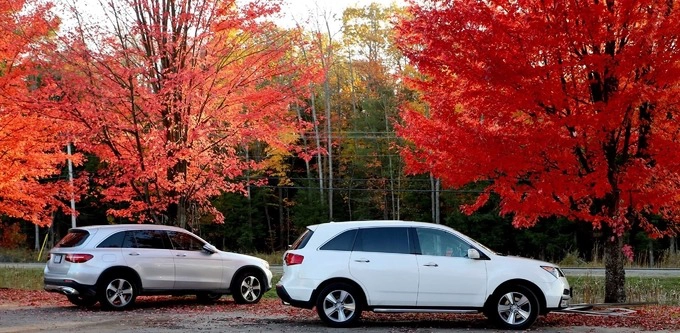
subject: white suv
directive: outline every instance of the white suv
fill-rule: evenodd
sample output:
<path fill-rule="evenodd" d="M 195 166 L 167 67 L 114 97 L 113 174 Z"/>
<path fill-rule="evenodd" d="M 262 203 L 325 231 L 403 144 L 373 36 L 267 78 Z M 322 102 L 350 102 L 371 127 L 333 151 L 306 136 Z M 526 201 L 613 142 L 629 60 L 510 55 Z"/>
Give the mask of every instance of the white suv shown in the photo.
<path fill-rule="evenodd" d="M 353 222 L 328 223 L 309 226 L 284 255 L 283 275 L 276 286 L 277 294 L 285 304 L 311 309 L 315 306 L 321 319 L 331 327 L 348 327 L 357 323 L 363 310 L 388 313 L 407 312 L 482 313 L 505 329 L 524 329 L 532 325 L 539 314 L 567 307 L 571 298 L 571 289 L 562 271 L 555 264 L 518 257 L 503 256 L 492 251 L 470 238 L 448 227 L 431 223 L 396 221 L 363 221 Z"/>
<path fill-rule="evenodd" d="M 44 290 L 64 294 L 74 304 L 81 306 L 93 306 L 98 300 L 103 308 L 119 310 L 130 307 L 138 295 L 176 295 L 195 294 L 200 301 L 208 303 L 216 301 L 224 294 L 232 294 L 236 303 L 256 303 L 271 286 L 272 274 L 266 261 L 258 258 L 245 255 L 221 251 L 194 234 L 177 227 L 143 224 L 92 226 L 71 229 L 50 252 L 50 257 L 44 271 Z"/>

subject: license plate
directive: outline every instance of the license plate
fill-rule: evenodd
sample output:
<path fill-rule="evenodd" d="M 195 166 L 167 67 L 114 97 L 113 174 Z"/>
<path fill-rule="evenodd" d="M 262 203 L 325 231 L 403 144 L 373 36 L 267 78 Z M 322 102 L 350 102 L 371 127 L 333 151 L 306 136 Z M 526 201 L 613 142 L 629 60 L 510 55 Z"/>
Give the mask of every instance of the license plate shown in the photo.
<path fill-rule="evenodd" d="M 58 264 L 62 262 L 62 255 L 55 255 L 54 258 L 53 262 Z"/>

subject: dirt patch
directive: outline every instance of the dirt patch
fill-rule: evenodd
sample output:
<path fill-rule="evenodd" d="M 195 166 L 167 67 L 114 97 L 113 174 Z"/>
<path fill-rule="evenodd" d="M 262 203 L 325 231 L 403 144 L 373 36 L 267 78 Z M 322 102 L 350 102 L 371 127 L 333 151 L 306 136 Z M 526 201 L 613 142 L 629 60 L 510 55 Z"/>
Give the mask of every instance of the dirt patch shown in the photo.
<path fill-rule="evenodd" d="M 29 332 L 102 332 L 106 333 L 135 332 L 155 333 L 162 332 L 317 332 L 338 332 L 323 325 L 313 310 L 299 309 L 282 305 L 278 299 L 264 299 L 257 305 L 236 305 L 230 297 L 224 297 L 213 305 L 199 304 L 194 297 L 179 297 L 161 296 L 139 297 L 134 308 L 127 311 L 104 311 L 97 305 L 88 309 L 73 306 L 64 296 L 48 292 L 5 289 L 0 289 L 0 333 Z M 530 330 L 540 332 L 575 332 L 628 333 L 645 331 L 672 332 L 680 331 L 680 307 L 638 307 L 632 316 L 608 317 L 552 313 L 539 319 Z M 464 330 L 468 332 L 499 332 L 481 315 L 423 314 L 379 314 L 364 312 L 361 326 L 352 330 L 362 332 L 411 332 L 415 331 L 446 332 L 453 330 Z"/>

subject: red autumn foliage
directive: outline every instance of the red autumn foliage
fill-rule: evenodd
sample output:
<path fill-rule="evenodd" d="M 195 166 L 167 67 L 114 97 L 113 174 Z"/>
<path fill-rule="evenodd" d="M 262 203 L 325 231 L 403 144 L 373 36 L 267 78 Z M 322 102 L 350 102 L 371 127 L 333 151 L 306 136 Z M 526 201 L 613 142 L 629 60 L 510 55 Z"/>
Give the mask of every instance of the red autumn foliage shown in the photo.
<path fill-rule="evenodd" d="M 253 145 L 282 150 L 292 149 L 301 125 L 291 108 L 305 93 L 315 72 L 297 60 L 294 48 L 299 37 L 298 31 L 283 31 L 266 20 L 279 10 L 279 2 L 256 0 L 248 3 L 231 0 L 213 0 L 160 2 L 148 0 L 118 0 L 101 3 L 104 20 L 93 22 L 87 20 L 83 2 L 74 2 L 69 12 L 74 14 L 75 29 L 64 33 L 60 45 L 61 51 L 53 54 L 44 65 L 55 73 L 43 87 L 46 96 L 59 96 L 52 117 L 74 126 L 74 141 L 78 150 L 95 156 L 100 160 L 98 172 L 91 177 L 93 193 L 110 206 L 108 216 L 134 221 L 186 225 L 187 220 L 204 216 L 218 222 L 223 220 L 223 215 L 211 205 L 210 200 L 225 192 L 244 192 L 244 170 L 263 170 L 265 156 L 249 157 L 245 152 Z"/>
<path fill-rule="evenodd" d="M 261 322 L 272 321 L 303 322 L 312 322 L 321 324 L 314 310 L 301 309 L 283 305 L 279 299 L 264 299 L 257 305 L 237 305 L 228 296 L 212 305 L 197 304 L 195 297 L 145 296 L 138 298 L 136 307 L 127 313 L 131 315 L 142 313 L 160 314 L 167 313 L 180 313 L 187 315 L 217 314 L 221 312 L 246 311 L 250 315 L 248 320 Z M 539 318 L 532 328 L 581 326 L 636 328 L 642 330 L 680 330 L 680 306 L 646 306 L 633 308 L 637 312 L 626 316 L 597 316 L 577 314 L 553 313 Z M 379 314 L 368 312 L 362 315 L 366 326 L 370 326 L 376 323 L 393 326 L 427 327 L 484 328 L 490 325 L 483 315 L 429 314 Z M 5 307 L 74 307 L 62 296 L 47 292 L 10 289 L 0 289 L 0 296 Z M 101 311 L 96 305 L 93 309 L 84 311 Z"/>
<path fill-rule="evenodd" d="M 69 190 L 62 183 L 47 179 L 58 175 L 66 159 L 66 155 L 63 151 L 67 141 L 60 127 L 42 113 L 49 106 L 34 96 L 35 85 L 40 79 L 40 74 L 34 61 L 40 54 L 40 46 L 43 41 L 50 38 L 51 28 L 58 26 L 59 21 L 50 14 L 51 5 L 35 0 L 0 0 L 0 166 L 0 215 L 26 220 L 42 226 L 51 222 L 51 213 L 59 206 L 67 210 L 58 199 Z"/>
<path fill-rule="evenodd" d="M 605 231 L 608 282 L 623 284 L 622 235 L 636 224 L 654 238 L 676 234 L 680 229 L 680 111 L 680 55 L 677 38 L 680 34 L 680 3 L 661 0 L 624 1 L 544 1 L 540 0 L 498 1 L 475 1 L 412 0 L 406 16 L 400 21 L 398 42 L 402 50 L 423 76 L 409 80 L 429 107 L 426 112 L 406 105 L 399 134 L 415 146 L 403 151 L 411 172 L 431 172 L 452 188 L 475 182 L 487 185 L 477 201 L 466 208 L 469 213 L 485 204 L 492 193 L 500 196 L 500 214 L 512 215 L 515 227 L 531 227 L 541 218 L 556 216 L 589 223 Z M 607 284 L 607 302 L 620 302 L 626 295 L 613 294 L 615 286 Z M 669 223 L 652 223 L 657 216 Z"/>

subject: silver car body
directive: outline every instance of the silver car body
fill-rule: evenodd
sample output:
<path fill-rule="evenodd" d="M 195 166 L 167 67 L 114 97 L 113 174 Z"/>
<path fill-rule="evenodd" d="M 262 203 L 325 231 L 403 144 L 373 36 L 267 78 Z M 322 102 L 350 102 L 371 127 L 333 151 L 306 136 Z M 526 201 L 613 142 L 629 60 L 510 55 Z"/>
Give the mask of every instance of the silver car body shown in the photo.
<path fill-rule="evenodd" d="M 238 273 L 248 270 L 262 277 L 262 293 L 272 288 L 272 274 L 266 261 L 256 257 L 219 250 L 194 234 L 178 227 L 144 224 L 124 224 L 119 225 L 91 226 L 71 229 L 68 233 L 82 233 L 86 238 L 73 246 L 64 247 L 58 245 L 50 251 L 50 258 L 44 269 L 45 289 L 71 296 L 96 297 L 101 288 L 102 276 L 115 271 L 130 272 L 136 282 L 136 294 L 197 294 L 201 293 L 224 294 L 231 294 L 235 285 L 234 279 Z M 182 237 L 194 243 L 192 249 L 178 249 L 174 241 L 170 242 L 172 246 L 165 244 L 164 248 L 122 247 L 102 247 L 103 243 L 122 232 L 165 233 Z M 84 256 L 92 256 L 84 262 L 73 262 Z"/>

